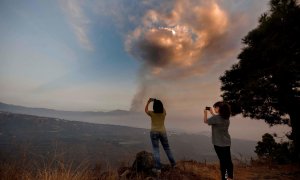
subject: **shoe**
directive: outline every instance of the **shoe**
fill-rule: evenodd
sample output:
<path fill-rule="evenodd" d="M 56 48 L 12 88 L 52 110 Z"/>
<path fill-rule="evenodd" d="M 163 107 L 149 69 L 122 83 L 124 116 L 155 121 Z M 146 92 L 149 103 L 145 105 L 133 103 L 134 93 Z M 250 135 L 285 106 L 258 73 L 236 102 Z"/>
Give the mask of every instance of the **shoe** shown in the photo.
<path fill-rule="evenodd" d="M 153 167 L 152 172 L 156 174 L 160 174 L 161 172 L 161 170 L 159 169 L 154 168 Z"/>
<path fill-rule="evenodd" d="M 179 166 L 176 164 L 172 164 L 171 167 L 173 169 L 177 168 Z"/>

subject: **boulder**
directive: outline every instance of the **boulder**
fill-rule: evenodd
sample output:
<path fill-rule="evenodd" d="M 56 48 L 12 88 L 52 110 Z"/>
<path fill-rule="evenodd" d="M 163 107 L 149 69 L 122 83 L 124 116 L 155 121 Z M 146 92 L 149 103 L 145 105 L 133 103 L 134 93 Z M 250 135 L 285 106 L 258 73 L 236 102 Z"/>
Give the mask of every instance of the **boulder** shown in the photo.
<path fill-rule="evenodd" d="M 153 154 L 146 151 L 142 151 L 136 154 L 136 158 L 132 166 L 132 170 L 138 172 L 150 173 L 152 169 L 153 167 L 154 169 L 154 163 Z"/>

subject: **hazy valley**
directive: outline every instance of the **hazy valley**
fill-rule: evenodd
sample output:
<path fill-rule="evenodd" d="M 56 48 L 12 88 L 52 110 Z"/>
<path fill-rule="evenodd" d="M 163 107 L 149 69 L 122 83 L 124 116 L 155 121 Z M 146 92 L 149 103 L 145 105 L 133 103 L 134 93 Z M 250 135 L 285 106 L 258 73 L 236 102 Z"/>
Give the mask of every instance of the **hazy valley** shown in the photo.
<path fill-rule="evenodd" d="M 48 159 L 54 158 L 62 160 L 66 162 L 79 163 L 83 162 L 93 164 L 103 162 L 110 166 L 118 165 L 121 163 L 131 163 L 136 153 L 143 150 L 151 151 L 151 147 L 148 129 L 136 128 L 122 126 L 97 124 L 66 120 L 55 118 L 41 117 L 29 115 L 19 114 L 1 111 L 0 116 L 0 140 L 1 158 L 13 158 L 17 159 L 25 156 L 38 161 L 44 161 Z M 192 134 L 173 132 L 168 132 L 170 144 L 177 160 L 188 159 L 193 159 L 201 162 L 208 161 L 214 161 L 216 158 L 209 136 L 198 134 Z M 233 139 L 232 151 L 234 158 L 248 158 L 254 155 L 254 148 L 257 142 L 243 140 Z"/>

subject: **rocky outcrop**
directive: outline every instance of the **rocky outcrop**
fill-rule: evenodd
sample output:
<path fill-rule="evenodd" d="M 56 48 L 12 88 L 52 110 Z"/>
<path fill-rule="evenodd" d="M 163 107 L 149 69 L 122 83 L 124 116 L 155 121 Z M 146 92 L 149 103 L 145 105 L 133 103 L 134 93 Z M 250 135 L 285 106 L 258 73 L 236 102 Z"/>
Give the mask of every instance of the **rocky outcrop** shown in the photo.
<path fill-rule="evenodd" d="M 137 172 L 139 172 L 150 173 L 153 167 L 154 167 L 154 163 L 153 154 L 146 151 L 142 151 L 136 154 L 136 158 L 131 168 L 133 170 Z"/>
<path fill-rule="evenodd" d="M 121 178 L 122 179 L 131 179 L 136 177 L 137 175 L 145 177 L 145 179 L 149 179 L 152 176 L 154 176 L 153 172 L 152 174 L 152 169 L 154 166 L 154 161 L 152 153 L 150 153 L 146 151 L 142 151 L 138 153 L 137 152 L 136 157 L 131 167 L 124 167 L 119 169 L 118 171 Z"/>

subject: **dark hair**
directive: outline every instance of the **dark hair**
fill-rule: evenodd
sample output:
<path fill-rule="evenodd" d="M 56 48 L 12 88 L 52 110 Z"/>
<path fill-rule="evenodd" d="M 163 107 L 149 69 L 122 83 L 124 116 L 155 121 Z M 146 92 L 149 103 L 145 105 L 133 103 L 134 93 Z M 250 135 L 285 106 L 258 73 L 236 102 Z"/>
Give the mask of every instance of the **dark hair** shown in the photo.
<path fill-rule="evenodd" d="M 163 113 L 164 109 L 162 102 L 159 100 L 155 99 L 153 103 L 153 109 L 154 113 Z"/>
<path fill-rule="evenodd" d="M 227 120 L 227 118 L 228 120 L 231 114 L 231 109 L 229 104 L 228 103 L 219 101 L 220 102 L 216 102 L 213 106 L 214 107 L 219 107 L 219 114 L 222 118 Z"/>

